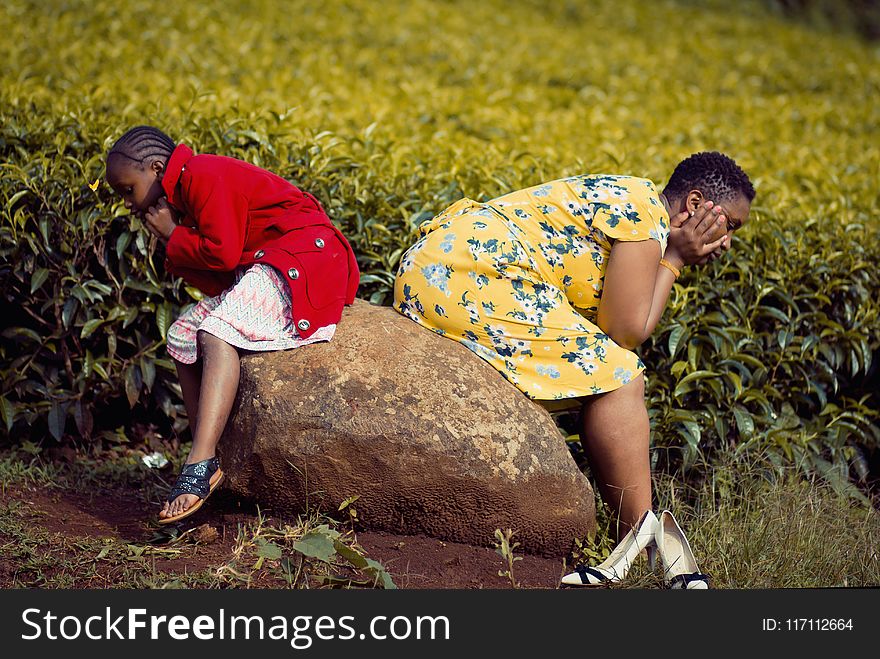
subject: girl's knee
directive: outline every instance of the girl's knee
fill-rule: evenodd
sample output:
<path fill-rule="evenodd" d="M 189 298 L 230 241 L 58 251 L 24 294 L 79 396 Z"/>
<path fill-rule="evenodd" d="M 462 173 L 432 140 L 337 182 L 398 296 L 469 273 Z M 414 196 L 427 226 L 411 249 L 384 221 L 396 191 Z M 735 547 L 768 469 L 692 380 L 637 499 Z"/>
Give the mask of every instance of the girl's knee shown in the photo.
<path fill-rule="evenodd" d="M 197 333 L 197 338 L 198 352 L 200 356 L 211 354 L 230 354 L 234 353 L 238 356 L 238 350 L 235 346 L 212 334 L 199 329 Z"/>
<path fill-rule="evenodd" d="M 198 330 L 196 338 L 200 353 L 202 351 L 210 350 L 222 344 L 227 345 L 225 341 L 209 333 L 202 330 Z"/>

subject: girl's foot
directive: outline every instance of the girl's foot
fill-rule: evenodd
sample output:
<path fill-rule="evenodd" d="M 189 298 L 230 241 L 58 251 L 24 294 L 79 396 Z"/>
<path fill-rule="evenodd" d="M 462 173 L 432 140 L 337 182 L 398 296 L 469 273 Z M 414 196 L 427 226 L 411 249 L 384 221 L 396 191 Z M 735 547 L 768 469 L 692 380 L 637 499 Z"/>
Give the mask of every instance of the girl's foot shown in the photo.
<path fill-rule="evenodd" d="M 201 461 L 185 464 L 162 510 L 159 514 L 159 524 L 165 524 L 178 521 L 187 517 L 198 510 L 206 499 L 222 481 L 224 475 L 219 466 L 219 462 L 215 456 Z"/>
<path fill-rule="evenodd" d="M 166 501 L 158 516 L 163 519 L 170 517 L 174 517 L 184 512 L 200 500 L 198 496 L 191 494 L 182 494 L 172 501 Z"/>

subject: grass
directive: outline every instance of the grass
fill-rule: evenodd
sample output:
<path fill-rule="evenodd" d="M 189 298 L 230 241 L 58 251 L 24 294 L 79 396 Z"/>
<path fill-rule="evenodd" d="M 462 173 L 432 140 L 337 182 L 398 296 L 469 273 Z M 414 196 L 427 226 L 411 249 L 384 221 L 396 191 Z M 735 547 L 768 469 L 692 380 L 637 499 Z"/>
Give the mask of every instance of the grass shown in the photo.
<path fill-rule="evenodd" d="M 822 481 L 806 481 L 798 472 L 777 470 L 758 463 L 731 462 L 720 466 L 700 485 L 687 485 L 669 474 L 655 474 L 655 500 L 658 510 L 670 509 L 687 535 L 701 570 L 710 575 L 713 588 L 736 589 L 855 587 L 875 587 L 880 585 L 880 516 L 875 509 L 853 502 Z M 595 565 L 610 552 L 613 521 L 606 507 L 597 505 L 599 529 L 595 539 L 586 541 L 572 557 Z M 627 582 L 610 587 L 662 588 L 660 571 L 650 573 L 644 560 L 634 567 Z"/>
<path fill-rule="evenodd" d="M 289 520 L 269 519 L 258 511 L 239 522 L 233 538 L 218 552 L 216 532 L 207 524 L 180 534 L 167 531 L 157 544 L 131 542 L 115 537 L 91 537 L 67 531 L 49 531 L 42 522 L 46 514 L 8 494 L 39 487 L 52 492 L 120 491 L 144 476 L 130 462 L 85 460 L 66 466 L 44 463 L 39 457 L 19 451 L 0 456 L 0 482 L 5 496 L 0 508 L 0 575 L 3 587 L 78 588 L 246 588 L 394 587 L 382 565 L 368 559 L 348 526 L 315 513 Z M 711 575 L 713 587 L 725 589 L 850 587 L 880 586 L 880 516 L 873 508 L 857 505 L 822 482 L 808 482 L 796 474 L 761 465 L 730 461 L 698 485 L 685 485 L 682 480 L 667 474 L 655 474 L 655 498 L 658 510 L 671 509 L 687 534 L 701 569 Z M 571 558 L 593 564 L 602 560 L 611 549 L 612 521 L 606 508 L 599 506 L 597 536 L 580 544 Z M 612 588 L 663 588 L 659 572 L 652 574 L 640 561 L 625 582 Z M 507 537 L 510 584 L 517 585 L 515 546 Z M 144 487 L 136 493 L 148 505 L 150 488 Z M 188 568 L 204 553 L 207 558 Z"/>

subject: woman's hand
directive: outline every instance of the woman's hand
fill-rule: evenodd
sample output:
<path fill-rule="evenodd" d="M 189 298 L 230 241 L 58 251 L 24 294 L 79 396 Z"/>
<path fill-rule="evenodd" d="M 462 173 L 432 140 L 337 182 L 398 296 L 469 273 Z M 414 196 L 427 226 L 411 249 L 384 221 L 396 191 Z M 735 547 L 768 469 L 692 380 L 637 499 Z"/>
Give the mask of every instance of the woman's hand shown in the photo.
<path fill-rule="evenodd" d="M 155 206 L 150 206 L 144 214 L 144 218 L 148 229 L 153 235 L 164 242 L 168 240 L 176 227 L 179 216 L 175 210 L 168 204 L 166 197 L 162 197 L 157 201 Z"/>
<path fill-rule="evenodd" d="M 664 258 L 677 267 L 684 265 L 702 265 L 713 259 L 713 254 L 722 248 L 728 236 L 723 235 L 715 241 L 714 237 L 720 232 L 724 233 L 726 219 L 721 208 L 714 205 L 713 201 L 706 201 L 692 214 L 685 211 L 670 219 L 671 226 Z"/>

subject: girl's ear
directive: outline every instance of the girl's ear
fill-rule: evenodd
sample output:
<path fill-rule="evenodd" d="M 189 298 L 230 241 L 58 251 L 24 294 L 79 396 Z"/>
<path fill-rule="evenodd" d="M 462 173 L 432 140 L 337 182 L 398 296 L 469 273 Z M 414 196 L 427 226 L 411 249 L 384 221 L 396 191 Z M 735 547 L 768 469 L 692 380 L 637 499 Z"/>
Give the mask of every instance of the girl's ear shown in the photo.
<path fill-rule="evenodd" d="M 157 159 L 151 162 L 150 167 L 151 171 L 156 174 L 157 178 L 161 179 L 164 173 L 165 162 Z"/>

